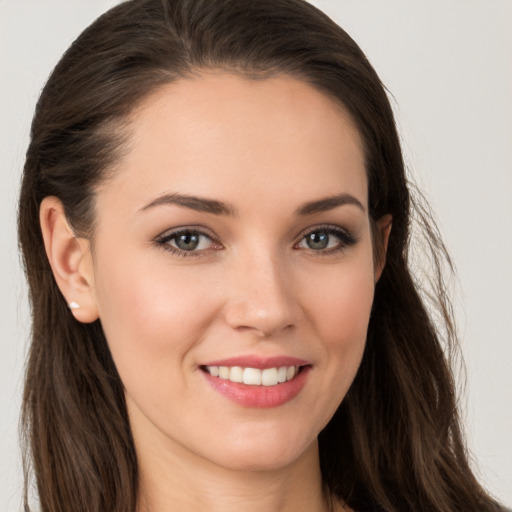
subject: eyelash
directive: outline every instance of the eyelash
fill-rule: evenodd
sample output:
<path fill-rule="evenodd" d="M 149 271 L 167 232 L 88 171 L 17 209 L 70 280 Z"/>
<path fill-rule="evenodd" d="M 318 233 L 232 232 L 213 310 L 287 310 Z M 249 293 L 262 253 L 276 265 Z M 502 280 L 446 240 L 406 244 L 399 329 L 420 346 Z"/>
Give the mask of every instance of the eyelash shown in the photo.
<path fill-rule="evenodd" d="M 180 258 L 200 257 L 212 248 L 186 251 L 170 245 L 170 242 L 176 239 L 181 235 L 194 235 L 200 237 L 205 237 L 211 241 L 214 250 L 219 250 L 223 248 L 222 244 L 209 234 L 203 231 L 203 228 L 187 227 L 163 234 L 155 239 L 156 245 L 161 248 Z M 347 231 L 341 228 L 330 225 L 320 225 L 310 229 L 301 235 L 292 247 L 299 249 L 298 245 L 309 236 L 315 233 L 323 233 L 336 236 L 340 241 L 336 246 L 331 248 L 323 250 L 303 249 L 317 256 L 327 256 L 341 252 L 358 242 L 357 238 Z"/>
<path fill-rule="evenodd" d="M 323 233 L 336 236 L 341 241 L 332 248 L 322 250 L 304 249 L 317 256 L 327 256 L 339 253 L 356 244 L 358 240 L 354 235 L 342 228 L 330 225 L 319 225 L 321 226 L 316 226 L 303 233 L 294 245 L 294 248 L 309 236 L 315 233 Z"/>
<path fill-rule="evenodd" d="M 203 228 L 187 227 L 168 232 L 156 238 L 155 243 L 163 249 L 180 258 L 200 257 L 204 255 L 204 253 L 210 249 L 194 250 L 186 251 L 170 245 L 170 242 L 176 239 L 181 235 L 195 235 L 199 237 L 205 237 L 211 241 L 212 245 L 217 245 L 217 250 L 222 248 L 222 245 L 212 236 L 204 231 Z"/>

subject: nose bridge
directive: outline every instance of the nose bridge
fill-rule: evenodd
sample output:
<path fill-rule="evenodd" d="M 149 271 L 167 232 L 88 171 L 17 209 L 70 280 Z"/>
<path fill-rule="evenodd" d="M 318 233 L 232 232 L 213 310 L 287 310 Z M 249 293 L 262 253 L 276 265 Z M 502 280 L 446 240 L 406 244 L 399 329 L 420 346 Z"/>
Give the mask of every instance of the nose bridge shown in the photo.
<path fill-rule="evenodd" d="M 284 257 L 275 251 L 265 249 L 260 246 L 257 250 L 240 252 L 236 257 L 237 261 L 233 268 L 231 293 L 226 306 L 226 320 L 231 327 L 251 329 L 258 332 L 262 336 L 267 336 L 294 325 L 299 317 L 299 309 L 293 290 L 292 276 Z"/>

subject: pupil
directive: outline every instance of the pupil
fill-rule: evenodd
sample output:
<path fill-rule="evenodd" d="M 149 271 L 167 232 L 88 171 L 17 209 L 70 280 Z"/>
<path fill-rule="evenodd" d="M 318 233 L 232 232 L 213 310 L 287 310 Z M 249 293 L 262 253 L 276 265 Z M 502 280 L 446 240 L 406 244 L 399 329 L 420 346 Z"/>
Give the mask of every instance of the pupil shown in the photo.
<path fill-rule="evenodd" d="M 199 236 L 196 234 L 190 233 L 186 233 L 178 236 L 176 240 L 176 244 L 180 249 L 188 251 L 196 249 L 199 244 Z"/>
<path fill-rule="evenodd" d="M 329 235 L 324 232 L 319 232 L 315 233 L 311 233 L 308 237 L 308 246 L 312 249 L 318 250 L 321 249 L 325 249 L 328 245 L 329 239 Z"/>

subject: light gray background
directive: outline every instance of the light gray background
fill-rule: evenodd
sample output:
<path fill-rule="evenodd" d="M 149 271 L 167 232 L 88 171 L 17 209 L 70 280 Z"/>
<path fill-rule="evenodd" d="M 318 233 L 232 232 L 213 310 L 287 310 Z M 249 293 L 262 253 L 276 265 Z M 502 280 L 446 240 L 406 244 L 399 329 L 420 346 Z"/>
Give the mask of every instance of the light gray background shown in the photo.
<path fill-rule="evenodd" d="M 396 100 L 394 105 L 403 140 L 407 163 L 437 212 L 443 234 L 456 263 L 460 282 L 455 299 L 468 375 L 466 391 L 461 400 L 470 446 L 478 473 L 491 492 L 510 506 L 512 502 L 512 84 L 512 2 L 508 0 L 318 0 L 314 1 L 351 34 L 367 54 Z M 20 510 L 20 490 L 22 483 L 16 431 L 29 320 L 26 293 L 17 253 L 15 226 L 16 198 L 32 112 L 41 87 L 60 55 L 81 30 L 106 9 L 115 4 L 115 0 L 0 0 L 0 236 L 0 319 L 2 327 L 0 342 L 0 510 L 7 512 Z"/>

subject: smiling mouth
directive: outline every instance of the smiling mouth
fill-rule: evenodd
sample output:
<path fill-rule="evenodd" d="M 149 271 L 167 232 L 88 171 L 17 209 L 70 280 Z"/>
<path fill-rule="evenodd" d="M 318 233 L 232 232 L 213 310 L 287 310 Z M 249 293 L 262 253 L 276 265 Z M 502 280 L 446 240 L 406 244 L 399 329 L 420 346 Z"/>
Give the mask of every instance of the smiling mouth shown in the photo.
<path fill-rule="evenodd" d="M 251 386 L 275 386 L 292 380 L 307 366 L 285 366 L 262 369 L 248 367 L 234 366 L 210 366 L 205 365 L 200 367 L 204 372 L 220 379 L 237 383 L 242 383 Z"/>

